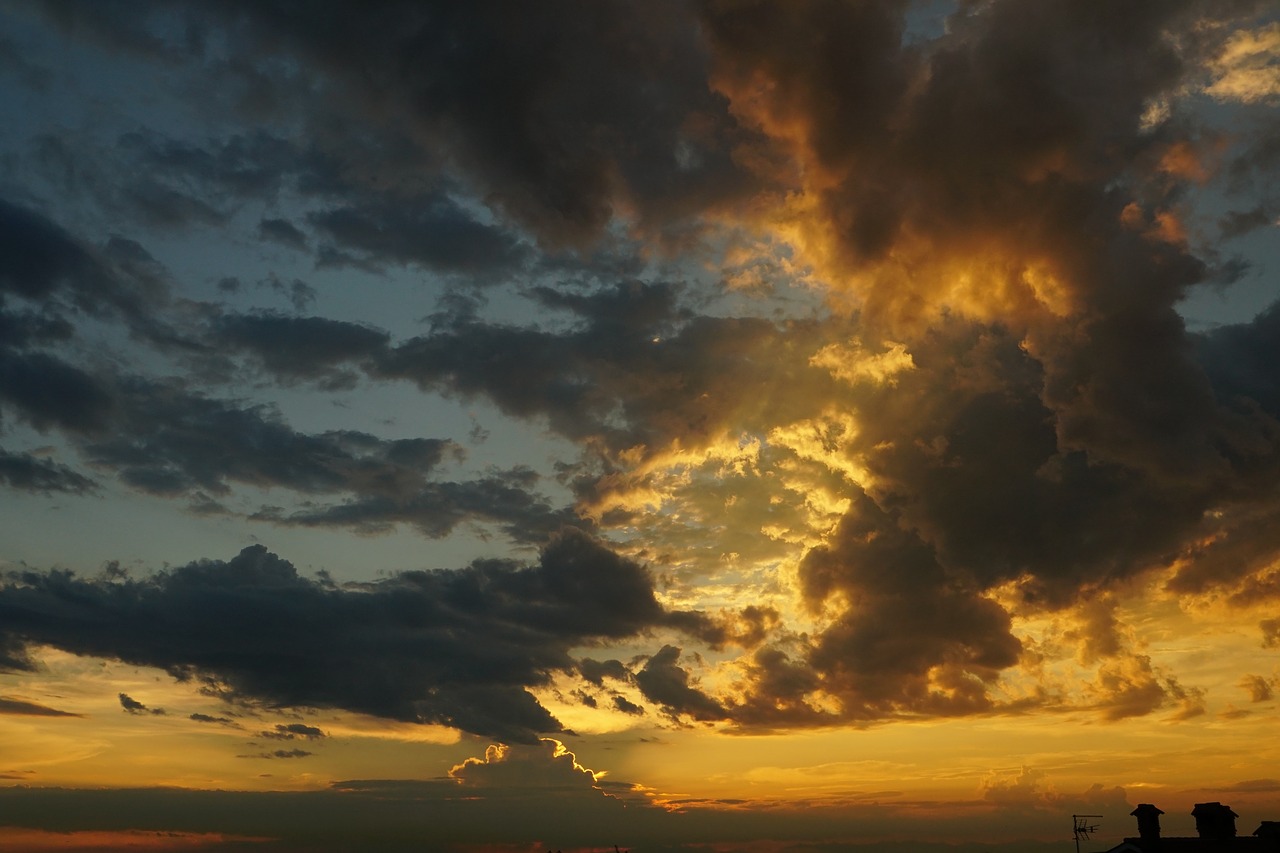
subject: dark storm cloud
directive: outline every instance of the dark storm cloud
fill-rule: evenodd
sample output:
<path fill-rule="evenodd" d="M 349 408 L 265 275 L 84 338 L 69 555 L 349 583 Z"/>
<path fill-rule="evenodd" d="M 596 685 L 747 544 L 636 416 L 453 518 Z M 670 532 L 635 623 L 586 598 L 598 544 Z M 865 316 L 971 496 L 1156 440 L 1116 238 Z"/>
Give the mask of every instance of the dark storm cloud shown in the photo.
<path fill-rule="evenodd" d="M 723 101 L 705 87 L 706 58 L 686 6 L 665 2 L 642 9 L 627 3 L 543 5 L 536 10 L 518 2 L 461 7 L 450 4 L 389 4 L 371 16 L 339 4 L 317 5 L 302 19 L 281 5 L 256 3 L 224 8 L 261 39 L 262 48 L 283 46 L 330 75 L 336 89 L 376 115 L 393 112 L 416 124 L 461 165 L 485 199 L 548 241 L 574 243 L 600 234 L 624 198 L 642 213 L 663 219 L 734 197 L 746 179 L 730 158 L 728 141 L 737 133 Z"/>
<path fill-rule="evenodd" d="M 532 567 L 493 559 L 455 571 L 407 572 L 379 581 L 341 587 L 300 577 L 291 564 L 255 545 L 228 562 L 201 561 L 142 580 L 82 580 L 69 573 L 10 572 L 0 590 L 0 647 L 11 650 L 9 665 L 31 666 L 17 657 L 23 643 L 39 644 L 166 669 L 177 678 L 204 680 L 222 695 L 282 707 L 335 707 L 401 720 L 441 723 L 507 741 L 532 741 L 537 733 L 559 731 L 561 726 L 526 689 L 547 683 L 553 672 L 575 668 L 568 649 L 602 640 L 625 638 L 669 623 L 674 616 L 658 605 L 647 570 L 571 529 L 552 541 Z M 122 707 L 134 713 L 150 709 L 121 693 Z M 284 733 L 309 737 L 312 726 L 284 727 Z"/>
<path fill-rule="evenodd" d="M 202 38 L 155 53 L 173 31 L 159 20 L 175 11 L 171 4 L 137 8 L 128 23 L 62 3 L 51 5 L 55 19 L 71 32 L 153 57 L 184 49 L 199 56 L 204 37 L 225 26 L 224 43 L 236 47 L 231 60 L 208 66 L 235 88 L 288 88 L 282 51 L 321 78 L 278 107 L 308 115 L 340 112 L 396 130 L 401 124 L 411 129 L 418 161 L 428 172 L 446 159 L 462 170 L 487 203 L 549 242 L 582 244 L 599 235 L 624 204 L 660 229 L 672 221 L 741 198 L 754 181 L 733 158 L 734 143 L 753 136 L 731 120 L 725 100 L 706 87 L 708 57 L 687 4 L 664 1 L 643 6 L 619 2 L 583 5 L 557 2 L 533 8 L 514 1 L 461 6 L 449 3 L 389 3 L 373 14 L 338 3 L 317 3 L 301 16 L 287 3 L 226 3 L 188 17 L 188 31 Z M 229 170 L 222 160 L 199 157 L 181 149 L 157 151 L 159 164 L 174 161 L 222 174 Z M 333 128 L 333 120 L 317 123 L 317 133 Z"/>
<path fill-rule="evenodd" d="M 27 716 L 56 717 L 82 717 L 82 715 L 53 708 L 35 702 L 9 697 L 0 697 L 0 714 Z"/>

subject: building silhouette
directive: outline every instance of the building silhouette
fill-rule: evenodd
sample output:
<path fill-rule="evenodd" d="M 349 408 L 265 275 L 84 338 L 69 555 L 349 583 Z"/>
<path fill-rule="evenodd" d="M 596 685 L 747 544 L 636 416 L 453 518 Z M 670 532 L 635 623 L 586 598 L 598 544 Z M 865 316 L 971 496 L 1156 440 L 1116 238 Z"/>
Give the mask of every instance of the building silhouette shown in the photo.
<path fill-rule="evenodd" d="M 1250 836 L 1237 835 L 1236 821 L 1239 816 L 1228 806 L 1218 802 L 1197 803 L 1191 812 L 1196 821 L 1197 837 L 1162 837 L 1158 817 L 1165 812 L 1151 804 L 1140 804 L 1130 814 L 1137 819 L 1138 836 L 1125 838 L 1122 843 L 1110 849 L 1107 853 L 1280 853 L 1280 821 L 1263 821 Z"/>

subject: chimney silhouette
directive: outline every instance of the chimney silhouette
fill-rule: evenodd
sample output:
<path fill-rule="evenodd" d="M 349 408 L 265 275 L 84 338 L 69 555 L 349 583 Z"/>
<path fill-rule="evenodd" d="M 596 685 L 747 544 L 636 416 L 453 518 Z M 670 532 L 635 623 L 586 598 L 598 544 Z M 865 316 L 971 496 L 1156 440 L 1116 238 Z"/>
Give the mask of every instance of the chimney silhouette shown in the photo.
<path fill-rule="evenodd" d="M 1162 810 L 1151 804 L 1139 804 L 1130 814 L 1137 818 L 1139 837 L 1144 840 L 1157 841 L 1160 837 L 1159 815 L 1164 814 Z"/>
<path fill-rule="evenodd" d="M 1196 820 L 1197 832 L 1201 838 L 1219 840 L 1232 838 L 1236 836 L 1235 820 L 1239 816 L 1227 806 L 1217 802 L 1195 804 L 1192 813 Z"/>
<path fill-rule="evenodd" d="M 1272 851 L 1280 851 L 1280 821 L 1262 821 L 1259 827 L 1254 831 L 1253 835 L 1257 837 L 1263 842 L 1265 850 Z"/>

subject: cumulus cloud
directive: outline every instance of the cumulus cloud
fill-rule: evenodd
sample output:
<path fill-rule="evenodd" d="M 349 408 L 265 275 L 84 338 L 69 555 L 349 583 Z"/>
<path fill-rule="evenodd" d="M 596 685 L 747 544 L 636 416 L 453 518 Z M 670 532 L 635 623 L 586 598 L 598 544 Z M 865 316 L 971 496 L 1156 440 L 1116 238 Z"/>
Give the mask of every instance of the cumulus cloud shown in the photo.
<path fill-rule="evenodd" d="M 177 678 L 202 681 L 217 695 L 280 707 L 336 707 L 404 721 L 439 723 L 508 741 L 530 742 L 538 732 L 558 732 L 562 727 L 527 691 L 576 666 L 568 650 L 587 642 L 628 637 L 675 621 L 676 615 L 658 605 L 647 570 L 570 529 L 551 542 L 533 566 L 489 559 L 459 570 L 403 573 L 381 581 L 344 586 L 300 577 L 290 563 L 255 545 L 229 561 L 200 561 L 141 580 L 83 580 L 69 573 L 10 572 L 0 590 L 3 647 L 14 650 L 8 666 L 29 670 L 34 665 L 20 656 L 22 644 L 39 644 L 166 669 Z M 304 724 L 285 724 L 267 736 L 315 738 L 319 730 Z M 121 693 L 121 705 L 128 713 L 163 713 Z"/>

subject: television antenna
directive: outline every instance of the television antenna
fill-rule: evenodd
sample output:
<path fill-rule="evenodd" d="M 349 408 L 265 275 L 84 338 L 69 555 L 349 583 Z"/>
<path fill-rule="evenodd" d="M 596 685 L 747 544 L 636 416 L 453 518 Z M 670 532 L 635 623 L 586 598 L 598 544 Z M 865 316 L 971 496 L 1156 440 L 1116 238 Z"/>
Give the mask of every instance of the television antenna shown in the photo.
<path fill-rule="evenodd" d="M 1090 823 L 1091 819 L 1099 819 L 1103 815 L 1085 815 L 1073 814 L 1073 835 L 1075 841 L 1076 853 L 1080 853 L 1080 840 L 1083 838 L 1089 841 L 1091 833 L 1098 831 L 1100 824 Z"/>

